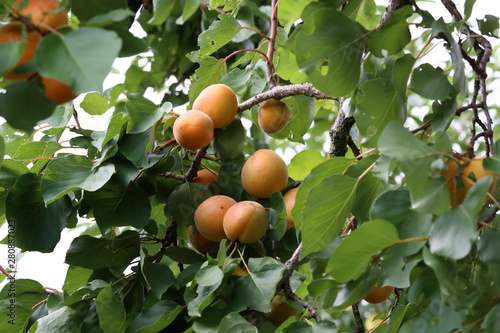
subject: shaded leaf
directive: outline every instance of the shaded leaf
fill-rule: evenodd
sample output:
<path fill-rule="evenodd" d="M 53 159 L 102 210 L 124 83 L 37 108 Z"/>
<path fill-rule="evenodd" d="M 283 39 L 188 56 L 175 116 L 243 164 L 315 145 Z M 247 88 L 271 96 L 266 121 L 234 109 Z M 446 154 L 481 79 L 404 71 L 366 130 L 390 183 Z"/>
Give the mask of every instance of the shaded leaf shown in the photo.
<path fill-rule="evenodd" d="M 99 326 L 106 332 L 125 332 L 126 327 L 126 311 L 124 306 L 117 295 L 115 295 L 112 289 L 112 285 L 108 284 L 99 294 L 96 299 L 96 306 L 99 319 Z"/>

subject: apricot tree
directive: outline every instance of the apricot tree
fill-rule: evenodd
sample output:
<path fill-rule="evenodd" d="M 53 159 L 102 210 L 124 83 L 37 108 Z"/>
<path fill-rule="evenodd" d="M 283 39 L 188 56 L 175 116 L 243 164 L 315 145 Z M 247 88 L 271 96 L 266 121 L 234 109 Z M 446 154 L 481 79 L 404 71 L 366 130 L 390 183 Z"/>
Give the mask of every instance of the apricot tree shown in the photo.
<path fill-rule="evenodd" d="M 364 319 L 381 318 L 371 332 L 496 332 L 500 326 L 500 246 L 498 128 L 498 37 L 499 19 L 492 14 L 478 15 L 480 5 L 499 8 L 495 1 L 341 0 L 105 0 L 1 0 L 3 20 L 0 30 L 0 223 L 5 251 L 0 262 L 0 332 L 365 332 Z M 51 253 L 68 230 L 82 230 L 66 251 L 67 269 L 64 286 L 43 286 L 36 277 L 17 279 L 16 264 L 24 252 Z M 115 61 L 130 59 L 121 82 L 110 85 L 104 80 L 117 70 Z M 370 291 L 389 291 L 382 297 L 371 298 Z"/>

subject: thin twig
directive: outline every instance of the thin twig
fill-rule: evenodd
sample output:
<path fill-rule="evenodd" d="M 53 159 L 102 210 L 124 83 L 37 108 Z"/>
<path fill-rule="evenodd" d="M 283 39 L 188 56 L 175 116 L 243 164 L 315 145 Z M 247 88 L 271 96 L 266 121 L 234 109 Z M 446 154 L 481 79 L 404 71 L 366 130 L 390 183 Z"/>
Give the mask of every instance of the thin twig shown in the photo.
<path fill-rule="evenodd" d="M 363 320 L 359 311 L 358 304 L 360 303 L 357 303 L 351 306 L 352 310 L 355 320 L 357 328 L 354 331 L 354 333 L 364 333 L 365 331 Z"/>
<path fill-rule="evenodd" d="M 209 146 L 207 145 L 206 147 L 202 148 L 197 151 L 190 168 L 186 174 L 185 177 L 186 181 L 191 182 L 197 175 L 198 170 L 202 160 L 207 151 Z"/>

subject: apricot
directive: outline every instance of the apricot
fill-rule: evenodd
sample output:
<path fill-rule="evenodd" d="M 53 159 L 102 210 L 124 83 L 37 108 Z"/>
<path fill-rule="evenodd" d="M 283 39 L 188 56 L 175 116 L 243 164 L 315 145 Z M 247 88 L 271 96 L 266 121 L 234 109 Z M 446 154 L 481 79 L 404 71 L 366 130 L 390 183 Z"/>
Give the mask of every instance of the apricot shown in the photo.
<path fill-rule="evenodd" d="M 192 110 L 184 113 L 175 120 L 173 127 L 174 138 L 183 148 L 191 150 L 198 150 L 208 145 L 212 141 L 214 134 L 214 125 L 210 117 L 209 117 L 203 112 L 196 110 Z"/>
<path fill-rule="evenodd" d="M 290 110 L 287 105 L 287 104 L 279 100 L 273 99 L 268 99 L 262 103 L 259 109 L 258 114 L 258 123 L 262 130 L 267 133 L 270 134 L 276 133 L 282 130 L 288 123 L 290 119 Z"/>
<path fill-rule="evenodd" d="M 390 286 L 379 287 L 375 286 L 374 286 L 370 292 L 363 298 L 366 302 L 373 304 L 377 304 L 387 300 L 394 290 L 394 287 Z"/>
<path fill-rule="evenodd" d="M 34 72 L 28 73 L 24 73 L 20 74 L 14 73 L 14 70 L 21 65 L 26 63 L 31 60 L 34 56 L 35 51 L 42 37 L 39 33 L 33 30 L 26 28 L 26 35 L 22 38 L 26 38 L 26 44 L 23 53 L 16 64 L 15 64 L 14 68 L 5 75 L 5 78 L 12 80 L 21 80 L 26 79 L 33 76 Z M 0 44 L 13 41 L 21 42 L 23 26 L 20 22 L 12 22 L 7 24 L 0 27 Z"/>
<path fill-rule="evenodd" d="M 192 108 L 204 112 L 212 119 L 215 128 L 221 128 L 230 124 L 234 119 L 237 113 L 238 105 L 237 99 L 235 94 L 231 88 L 223 84 L 215 84 L 207 87 L 200 93 L 193 103 Z"/>
<path fill-rule="evenodd" d="M 202 170 L 198 170 L 197 175 L 195 178 L 193 178 L 192 182 L 201 183 L 207 186 L 218 178 L 218 173 L 210 169 L 200 169 Z"/>
<path fill-rule="evenodd" d="M 70 87 L 64 83 L 56 79 L 50 78 L 45 78 L 41 77 L 41 81 L 45 88 L 45 93 L 46 97 L 52 101 L 57 103 L 59 105 L 66 103 L 71 101 L 77 97 L 72 91 Z"/>
<path fill-rule="evenodd" d="M 383 320 L 384 319 L 374 319 L 380 314 L 376 312 L 373 312 L 366 318 L 364 324 L 367 331 L 375 329 Z"/>
<path fill-rule="evenodd" d="M 296 196 L 298 189 L 299 188 L 294 188 L 285 193 L 283 197 L 285 204 L 286 213 L 287 231 L 291 228 L 295 227 L 294 220 L 291 214 L 291 212 L 295 204 Z"/>
<path fill-rule="evenodd" d="M 259 203 L 252 201 L 242 201 L 230 207 L 227 211 L 223 219 L 223 227 L 225 234 L 229 240 L 236 241 L 243 243 L 252 243 L 256 242 L 264 236 L 268 228 L 268 220 L 265 208 Z"/>
<path fill-rule="evenodd" d="M 224 217 L 229 208 L 236 204 L 235 200 L 227 196 L 221 195 L 217 195 L 209 198 L 201 203 L 197 208 L 195 212 L 194 218 L 197 229 L 205 238 L 214 242 L 219 242 L 227 237 L 224 231 L 223 222 Z"/>
<path fill-rule="evenodd" d="M 260 149 L 255 152 L 245 163 L 242 169 L 241 178 L 243 186 L 247 192 L 257 198 L 268 198 L 276 191 L 282 191 L 285 187 L 288 181 L 288 170 L 285 162 L 278 154 L 271 150 L 267 149 Z"/>
<path fill-rule="evenodd" d="M 477 158 L 474 158 L 468 161 L 463 157 L 458 157 L 458 158 L 463 169 L 461 173 L 458 167 L 458 163 L 453 159 L 446 160 L 447 170 L 441 170 L 441 174 L 448 180 L 447 184 L 450 195 L 451 203 L 454 207 L 460 205 L 463 201 L 468 191 L 474 182 L 488 175 L 493 175 L 494 180 L 489 189 L 489 193 L 493 193 L 495 183 L 498 178 L 498 174 L 483 169 L 483 161 L 486 156 L 482 156 Z M 461 184 L 457 182 L 457 177 L 460 176 Z M 471 178 L 471 174 L 475 175 Z"/>
<path fill-rule="evenodd" d="M 188 226 L 188 233 L 191 245 L 199 252 L 204 255 L 208 253 L 211 249 L 218 245 L 218 243 L 207 239 L 199 232 L 198 231 L 195 235 L 193 232 L 193 226 Z"/>
<path fill-rule="evenodd" d="M 279 326 L 289 318 L 293 316 L 297 316 L 300 312 L 288 304 L 284 302 L 285 297 L 280 295 L 276 295 L 271 302 L 271 311 L 264 314 L 264 317 L 270 322 L 276 326 Z"/>
<path fill-rule="evenodd" d="M 43 35 L 50 32 L 49 26 L 50 27 L 55 29 L 68 24 L 67 13 L 64 9 L 55 12 L 53 12 L 59 8 L 59 0 L 16 0 L 11 7 L 13 11 L 12 16 L 15 20 L 21 17 L 30 17 L 30 23 L 37 27 Z M 23 4 L 27 3 L 27 5 Z"/>

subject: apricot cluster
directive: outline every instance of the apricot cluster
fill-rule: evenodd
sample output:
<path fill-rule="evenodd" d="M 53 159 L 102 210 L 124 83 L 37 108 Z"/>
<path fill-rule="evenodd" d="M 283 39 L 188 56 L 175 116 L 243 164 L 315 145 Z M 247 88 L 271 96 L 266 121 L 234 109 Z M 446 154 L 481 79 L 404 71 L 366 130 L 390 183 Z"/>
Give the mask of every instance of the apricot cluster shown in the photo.
<path fill-rule="evenodd" d="M 198 96 L 193 103 L 192 109 L 184 113 L 176 119 L 173 126 L 174 138 L 183 148 L 190 150 L 197 150 L 209 145 L 214 136 L 214 129 L 224 127 L 228 125 L 233 121 L 237 114 L 238 104 L 236 96 L 231 88 L 223 84 L 215 84 L 205 88 Z"/>
<path fill-rule="evenodd" d="M 38 45 L 44 35 L 50 33 L 56 29 L 68 24 L 67 13 L 64 9 L 57 11 L 59 4 L 59 0 L 16 0 L 12 6 L 11 21 L 0 28 L 0 44 L 14 41 L 15 42 L 25 43 L 24 51 L 20 56 L 17 62 L 11 70 L 4 75 L 5 78 L 11 80 L 23 80 L 33 78 L 38 78 L 45 88 L 45 94 L 48 99 L 58 104 L 63 104 L 77 98 L 68 85 L 52 78 L 42 77 L 37 73 L 30 70 L 23 66 L 33 59 Z"/>

